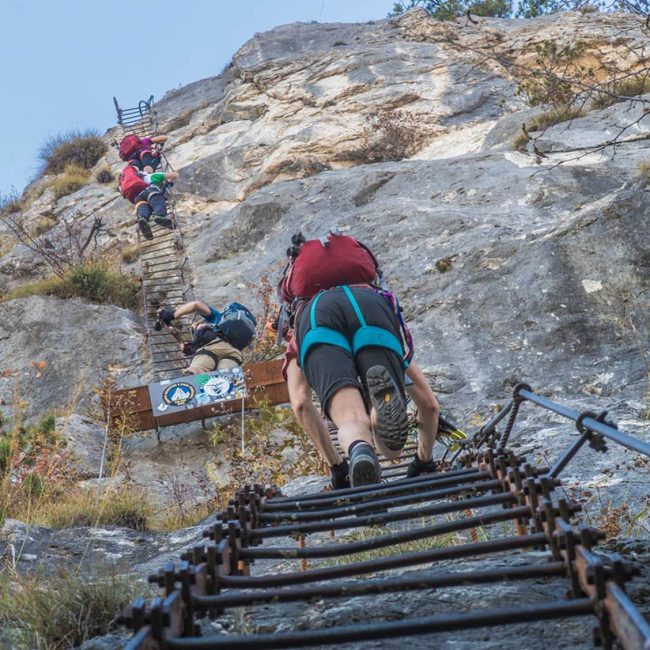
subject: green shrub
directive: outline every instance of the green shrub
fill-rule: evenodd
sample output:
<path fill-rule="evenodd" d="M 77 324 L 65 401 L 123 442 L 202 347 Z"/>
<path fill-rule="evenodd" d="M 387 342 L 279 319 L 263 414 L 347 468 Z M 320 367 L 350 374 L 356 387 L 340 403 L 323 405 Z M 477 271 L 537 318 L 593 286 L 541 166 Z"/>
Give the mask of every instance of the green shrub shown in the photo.
<path fill-rule="evenodd" d="M 567 76 L 568 72 L 578 65 L 579 59 L 584 53 L 587 46 L 581 39 L 567 45 L 561 45 L 555 40 L 546 40 L 535 45 L 536 56 L 534 69 L 522 80 L 517 89 L 516 94 L 526 96 L 531 106 L 550 104 L 555 109 L 569 105 L 575 96 L 576 90 Z"/>
<path fill-rule="evenodd" d="M 463 15 L 469 10 L 476 16 L 509 17 L 512 13 L 512 4 L 510 0 L 398 0 L 393 3 L 393 9 L 388 14 L 388 18 L 396 17 L 415 7 L 420 7 L 426 10 L 429 15 L 438 20 L 452 20 Z"/>
<path fill-rule="evenodd" d="M 41 147 L 38 154 L 43 163 L 43 174 L 57 174 L 63 172 L 68 164 L 72 164 L 87 170 L 93 167 L 107 151 L 107 147 L 96 131 L 91 129 L 83 131 L 75 130 L 48 138 Z"/>
<path fill-rule="evenodd" d="M 33 499 L 37 499 L 44 495 L 46 488 L 46 479 L 41 475 L 36 472 L 31 472 L 25 476 L 22 486 L 22 490 Z"/>
<path fill-rule="evenodd" d="M 31 438 L 40 437 L 49 442 L 55 442 L 56 438 L 56 415 L 54 412 L 50 412 L 42 417 L 36 425 L 29 427 L 28 432 Z"/>
<path fill-rule="evenodd" d="M 9 437 L 3 434 L 0 434 L 0 475 L 4 476 L 9 466 L 10 460 L 12 455 L 14 451 L 12 441 Z"/>
<path fill-rule="evenodd" d="M 127 276 L 112 270 L 105 264 L 92 262 L 74 266 L 65 277 L 65 290 L 69 295 L 61 297 L 82 297 L 101 304 L 114 304 L 127 308 L 132 308 L 136 306 L 140 287 L 137 279 L 133 276 Z"/>
<path fill-rule="evenodd" d="M 58 177 L 52 182 L 51 187 L 53 188 L 55 197 L 57 200 L 74 192 L 80 189 L 86 185 L 88 181 L 89 175 L 88 171 L 79 165 L 70 163 L 65 167 L 63 175 Z"/>

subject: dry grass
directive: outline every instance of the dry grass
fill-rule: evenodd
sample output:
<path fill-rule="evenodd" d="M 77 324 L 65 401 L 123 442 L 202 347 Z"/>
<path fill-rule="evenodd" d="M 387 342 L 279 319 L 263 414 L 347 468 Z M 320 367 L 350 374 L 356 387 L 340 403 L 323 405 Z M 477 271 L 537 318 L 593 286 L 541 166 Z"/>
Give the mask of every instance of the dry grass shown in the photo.
<path fill-rule="evenodd" d="M 513 139 L 512 144 L 513 149 L 522 153 L 525 153 L 527 150 L 527 144 L 530 140 L 530 137 L 526 134 L 521 132 Z"/>
<path fill-rule="evenodd" d="M 87 183 L 89 179 L 89 172 L 81 166 L 70 163 L 64 169 L 63 174 L 59 176 L 52 182 L 51 186 L 54 191 L 54 195 L 56 200 L 73 193 L 84 187 Z"/>
<path fill-rule="evenodd" d="M 86 170 L 91 169 L 107 151 L 107 147 L 96 131 L 92 130 L 80 131 L 76 130 L 48 138 L 39 149 L 39 157 L 43 163 L 43 174 L 59 174 L 65 171 L 66 167 L 70 165 Z"/>
<path fill-rule="evenodd" d="M 2 297 L 2 302 L 36 295 L 56 295 L 59 290 L 62 283 L 62 279 L 56 276 L 30 282 L 14 289 Z"/>
<path fill-rule="evenodd" d="M 252 345 L 244 353 L 244 363 L 255 363 L 275 359 L 284 353 L 284 345 L 276 345 L 277 332 L 267 330 L 267 324 L 277 318 L 278 314 L 276 291 L 274 284 L 269 280 L 269 274 L 265 273 L 255 282 L 248 282 L 247 285 L 250 292 L 256 296 L 257 300 L 262 306 L 262 310 L 256 314 L 257 322 L 257 330 Z"/>
<path fill-rule="evenodd" d="M 135 263 L 139 258 L 139 247 L 137 243 L 134 244 L 128 244 L 122 247 L 120 251 L 122 261 L 127 264 Z"/>
<path fill-rule="evenodd" d="M 154 515 L 154 508 L 142 494 L 142 490 L 136 487 L 126 486 L 116 491 L 106 491 L 101 493 L 93 491 L 70 490 L 56 498 L 44 500 L 36 504 L 32 517 L 33 523 L 53 528 L 69 528 L 73 527 L 114 525 L 145 532 L 151 528 Z"/>
<path fill-rule="evenodd" d="M 0 234 L 0 258 L 9 252 L 10 252 L 16 243 L 15 239 L 9 235 L 4 235 Z"/>
<path fill-rule="evenodd" d="M 426 137 L 427 127 L 424 119 L 406 111 L 391 109 L 374 110 L 366 119 L 366 126 L 362 135 L 363 145 L 349 154 L 351 159 L 362 164 L 402 160 L 415 154 L 422 146 Z"/>
<path fill-rule="evenodd" d="M 95 261 L 89 261 L 71 267 L 63 277 L 54 276 L 41 280 L 31 282 L 14 289 L 3 297 L 2 302 L 35 295 L 52 295 L 63 298 L 80 297 L 99 304 L 113 304 L 128 309 L 136 308 L 139 301 L 140 283 L 136 276 L 122 274 L 107 263 Z"/>
<path fill-rule="evenodd" d="M 107 569 L 92 575 L 79 572 L 61 572 L 48 578 L 4 574 L 0 581 L 0 630 L 10 647 L 19 650 L 63 650 L 81 645 L 85 641 L 93 637 L 105 634 L 117 627 L 117 618 L 121 610 L 136 597 L 148 594 L 147 587 L 129 577 L 119 576 Z"/>
<path fill-rule="evenodd" d="M 50 217 L 44 216 L 40 216 L 37 220 L 35 225 L 31 233 L 31 237 L 38 237 L 50 231 L 57 223 L 56 219 Z"/>
<path fill-rule="evenodd" d="M 153 530 L 161 532 L 173 532 L 183 528 L 197 525 L 199 522 L 211 516 L 220 509 L 220 505 L 214 501 L 207 501 L 203 503 L 196 504 L 191 507 L 177 508 L 168 508 L 163 512 L 159 513 L 152 521 L 151 526 Z"/>
<path fill-rule="evenodd" d="M 0 215 L 5 215 L 21 211 L 24 207 L 24 202 L 22 198 L 13 187 L 10 192 L 6 194 L 0 193 Z"/>
<path fill-rule="evenodd" d="M 607 539 L 621 537 L 625 538 L 645 536 L 648 532 L 647 524 L 650 516 L 650 497 L 646 497 L 645 501 L 636 504 L 634 510 L 628 501 L 615 506 L 611 500 L 603 506 L 594 519 L 595 525 L 605 534 Z"/>
<path fill-rule="evenodd" d="M 650 160 L 640 162 L 637 166 L 637 171 L 639 175 L 646 183 L 650 182 Z"/>
<path fill-rule="evenodd" d="M 458 535 L 453 533 L 444 535 L 406 542 L 398 545 L 394 545 L 351 554 L 329 560 L 322 565 L 327 566 L 335 566 L 393 556 L 397 556 L 412 552 L 416 552 L 448 547 L 458 543 Z M 366 527 L 359 529 L 339 540 L 342 543 L 348 543 L 369 540 L 396 532 L 389 527 Z"/>
<path fill-rule="evenodd" d="M 581 117 L 586 113 L 581 109 L 577 107 L 563 105 L 549 110 L 535 117 L 531 122 L 528 127 L 530 131 L 543 131 L 554 125 Z"/>
<path fill-rule="evenodd" d="M 595 108 L 604 108 L 624 99 L 633 97 L 650 92 L 650 78 L 646 74 L 642 75 L 636 75 L 614 82 L 605 89 L 609 92 L 596 94 L 592 100 L 592 106 Z"/>

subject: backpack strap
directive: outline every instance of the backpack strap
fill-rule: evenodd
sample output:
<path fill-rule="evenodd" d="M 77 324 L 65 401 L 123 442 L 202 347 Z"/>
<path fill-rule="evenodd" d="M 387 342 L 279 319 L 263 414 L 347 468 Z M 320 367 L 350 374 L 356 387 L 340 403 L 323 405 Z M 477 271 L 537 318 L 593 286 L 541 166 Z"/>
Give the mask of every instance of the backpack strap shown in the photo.
<path fill-rule="evenodd" d="M 313 346 L 321 344 L 326 344 L 335 346 L 343 349 L 352 354 L 352 348 L 349 341 L 342 333 L 330 328 L 316 325 L 316 306 L 323 293 L 323 291 L 316 296 L 312 302 L 310 310 L 310 329 L 305 336 L 300 347 L 300 366 L 303 367 L 308 353 Z"/>
<path fill-rule="evenodd" d="M 388 330 L 380 327 L 368 325 L 361 311 L 360 307 L 349 286 L 345 285 L 342 288 L 355 313 L 360 325 L 353 336 L 352 345 L 342 333 L 327 327 L 316 325 L 315 311 L 318 301 L 323 294 L 321 291 L 312 302 L 310 310 L 310 329 L 305 336 L 301 344 L 300 355 L 300 366 L 303 367 L 309 351 L 314 345 L 325 344 L 332 345 L 346 350 L 356 357 L 360 350 L 371 346 L 384 348 L 392 351 L 400 357 L 403 361 L 404 368 L 408 367 L 409 360 L 403 359 L 404 353 L 402 343 L 398 337 Z"/>
<path fill-rule="evenodd" d="M 356 356 L 361 349 L 372 346 L 385 348 L 391 350 L 401 358 L 403 358 L 404 350 L 401 342 L 393 333 L 386 329 L 380 327 L 367 325 L 357 300 L 348 286 L 343 286 L 342 288 L 353 308 L 361 326 L 354 334 L 352 344 L 352 353 Z"/>

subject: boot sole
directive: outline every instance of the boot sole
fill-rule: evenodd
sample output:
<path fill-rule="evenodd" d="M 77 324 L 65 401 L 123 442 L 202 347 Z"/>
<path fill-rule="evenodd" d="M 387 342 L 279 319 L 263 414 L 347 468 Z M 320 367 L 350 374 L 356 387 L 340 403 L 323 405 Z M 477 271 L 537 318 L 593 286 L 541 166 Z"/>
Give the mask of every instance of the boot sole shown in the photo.
<path fill-rule="evenodd" d="M 355 487 L 368 484 L 379 483 L 381 478 L 380 468 L 371 456 L 364 456 L 355 460 L 351 467 L 350 474 L 350 483 L 351 487 Z"/>
<path fill-rule="evenodd" d="M 373 366 L 366 372 L 366 381 L 371 402 L 376 412 L 377 418 L 375 432 L 389 450 L 396 451 L 404 448 L 408 435 L 408 418 L 406 410 L 406 405 L 387 370 L 382 366 Z"/>

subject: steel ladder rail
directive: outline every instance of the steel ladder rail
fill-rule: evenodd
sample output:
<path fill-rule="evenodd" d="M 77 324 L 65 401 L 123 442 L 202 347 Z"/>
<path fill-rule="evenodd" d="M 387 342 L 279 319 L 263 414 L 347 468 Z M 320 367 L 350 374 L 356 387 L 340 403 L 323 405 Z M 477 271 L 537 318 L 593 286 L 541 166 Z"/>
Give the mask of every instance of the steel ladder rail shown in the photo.
<path fill-rule="evenodd" d="M 158 381 L 178 376 L 188 364 L 188 359 L 182 354 L 179 344 L 172 334 L 165 329 L 157 332 L 153 329 L 157 310 L 166 304 L 170 306 L 194 300 L 194 295 L 191 270 L 185 247 L 183 234 L 174 199 L 167 195 L 167 212 L 174 225 L 172 231 L 152 223 L 153 241 L 145 240 L 137 229 L 137 236 L 143 299 L 143 310 L 147 334 L 147 342 L 154 379 Z M 144 138 L 157 135 L 159 126 L 152 96 L 147 100 L 142 100 L 137 107 L 122 109 L 114 98 L 118 124 L 121 128 L 123 137 L 132 133 Z M 190 320 L 184 317 L 174 325 L 185 341 L 191 339 Z M 161 150 L 161 160 L 164 172 L 174 171 L 166 155 Z M 171 295 L 171 300 L 166 299 Z"/>

